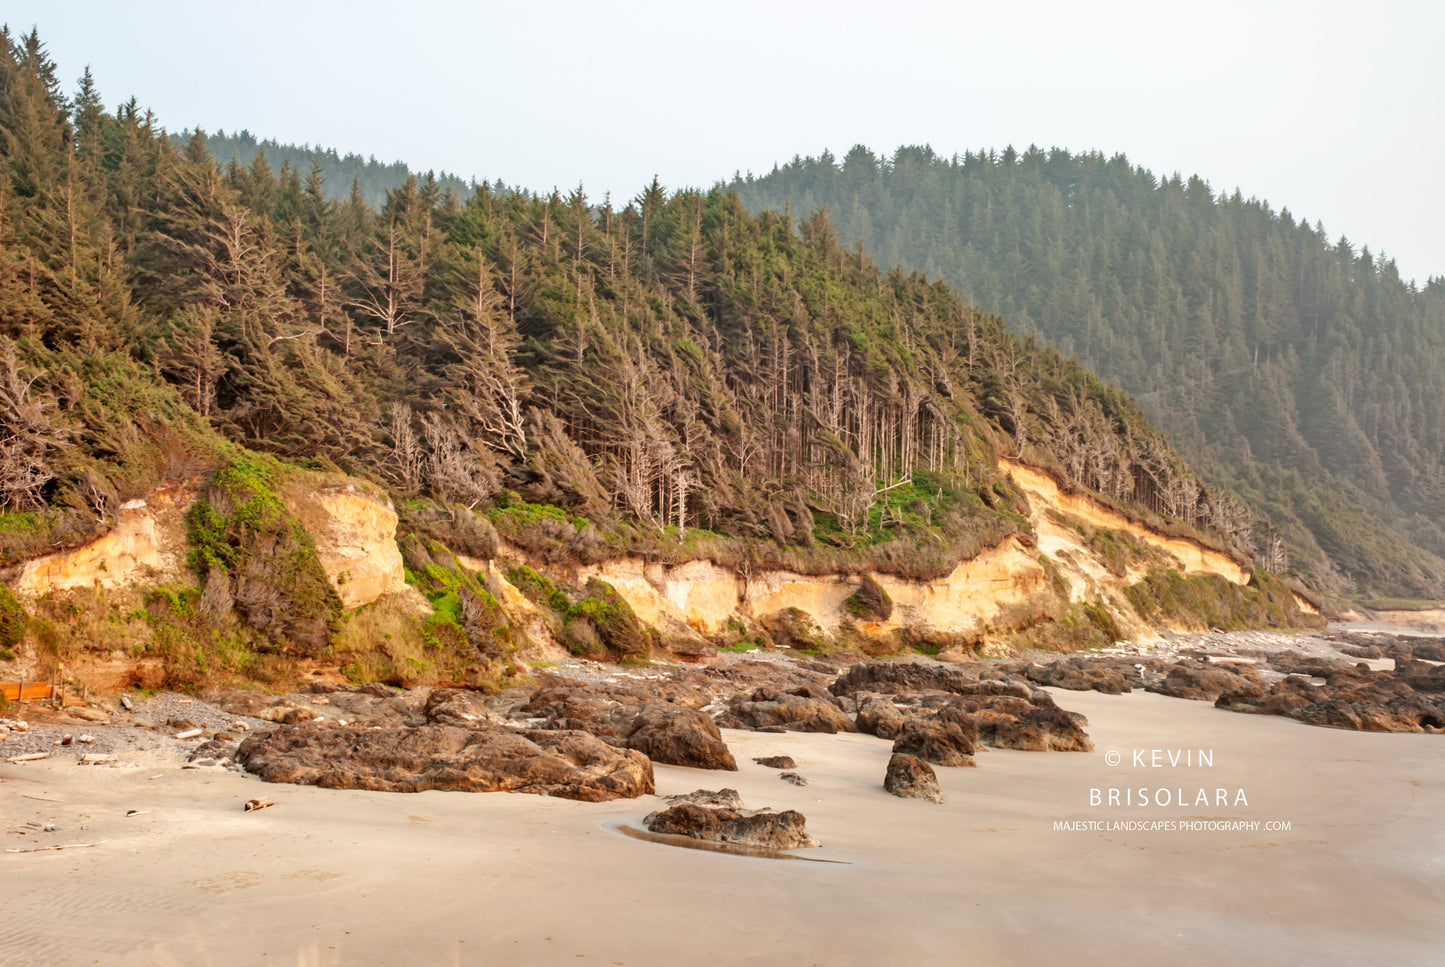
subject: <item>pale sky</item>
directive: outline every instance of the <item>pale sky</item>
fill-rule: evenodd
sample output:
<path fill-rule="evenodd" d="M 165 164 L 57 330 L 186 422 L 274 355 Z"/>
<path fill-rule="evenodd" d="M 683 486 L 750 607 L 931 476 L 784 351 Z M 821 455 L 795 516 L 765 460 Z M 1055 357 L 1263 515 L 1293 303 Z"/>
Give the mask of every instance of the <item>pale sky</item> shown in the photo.
<path fill-rule="evenodd" d="M 584 184 L 591 197 L 631 198 L 657 173 L 667 187 L 708 186 L 739 171 L 763 172 L 797 154 L 844 153 L 857 142 L 887 154 L 901 144 L 931 144 L 941 155 L 1011 144 L 1123 153 L 1158 174 L 1201 174 L 1215 189 L 1240 190 L 1396 259 L 1405 278 L 1445 275 L 1445 73 L 1437 50 L 1445 31 L 1445 4 L 1434 2 L 1224 2 L 1193 4 L 1091 0 L 972 3 L 734 0 L 725 4 L 598 0 L 379 3 L 255 0 L 245 3 L 0 0 L 0 12 L 13 31 L 37 26 L 70 91 L 88 63 L 109 108 L 133 95 L 173 132 L 194 125 L 325 147 L 543 190 Z"/>

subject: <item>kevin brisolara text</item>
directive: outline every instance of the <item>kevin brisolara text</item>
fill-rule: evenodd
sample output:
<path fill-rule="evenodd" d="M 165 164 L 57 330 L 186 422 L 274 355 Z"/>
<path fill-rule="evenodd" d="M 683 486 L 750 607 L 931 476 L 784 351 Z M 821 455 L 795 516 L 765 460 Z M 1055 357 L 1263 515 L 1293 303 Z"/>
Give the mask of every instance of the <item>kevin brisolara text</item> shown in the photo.
<path fill-rule="evenodd" d="M 1088 831 L 1169 831 L 1200 832 L 1233 831 L 1290 831 L 1292 822 L 1285 820 L 1269 820 L 1160 819 L 1156 820 L 1054 820 L 1053 827 L 1055 831 L 1081 832 Z"/>

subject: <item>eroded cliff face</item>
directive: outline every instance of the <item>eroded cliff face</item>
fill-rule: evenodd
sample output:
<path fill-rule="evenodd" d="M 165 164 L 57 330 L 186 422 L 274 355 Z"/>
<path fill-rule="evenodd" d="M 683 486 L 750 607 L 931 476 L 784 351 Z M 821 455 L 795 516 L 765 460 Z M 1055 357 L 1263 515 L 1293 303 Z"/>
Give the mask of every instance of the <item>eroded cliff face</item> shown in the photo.
<path fill-rule="evenodd" d="M 1055 599 L 1104 605 L 1127 634 L 1148 634 L 1120 591 L 1146 574 L 1147 562 L 1131 562 L 1125 574 L 1113 573 L 1077 527 L 1126 531 L 1154 549 L 1182 573 L 1210 573 L 1244 585 L 1251 573 L 1226 555 L 1192 541 L 1152 531 L 1082 494 L 1065 494 L 1047 474 L 1003 460 L 1000 465 L 1028 500 L 1036 541 L 1011 538 L 958 566 L 941 580 L 916 581 L 885 574 L 873 575 L 894 603 L 887 621 L 852 621 L 858 632 L 881 636 L 905 627 L 929 635 L 980 640 L 1039 621 Z M 663 629 L 685 626 L 705 635 L 717 635 L 738 619 L 748 624 L 787 609 L 799 609 L 832 634 L 848 619 L 846 601 L 858 588 L 862 577 L 770 571 L 744 577 L 704 559 L 673 566 L 620 558 L 581 569 L 572 576 L 579 586 L 594 576 L 611 584 L 644 622 Z M 179 579 L 185 576 L 185 513 L 197 497 L 197 487 L 155 492 L 146 499 L 124 505 L 115 530 L 88 545 L 28 562 L 13 586 L 27 597 L 97 585 L 109 588 Z M 288 487 L 283 500 L 315 539 L 317 556 L 347 609 L 356 609 L 391 594 L 410 592 L 396 540 L 397 514 L 388 500 L 359 483 Z M 550 619 L 490 562 L 463 559 L 464 565 L 485 573 L 507 614 L 541 647 L 553 645 Z M 516 548 L 503 548 L 510 556 L 524 557 Z"/>
<path fill-rule="evenodd" d="M 406 590 L 403 560 L 396 542 L 397 515 L 389 500 L 371 494 L 353 484 L 326 487 L 289 493 L 284 497 L 287 507 L 302 523 L 315 541 L 317 558 L 340 596 L 344 608 L 350 610 L 373 602 L 386 595 Z"/>
<path fill-rule="evenodd" d="M 785 571 L 765 571 L 746 580 L 708 561 L 695 561 L 671 568 L 629 559 L 606 562 L 585 568 L 579 574 L 579 583 L 595 576 L 609 583 L 625 598 L 641 620 L 656 625 L 676 619 L 705 634 L 720 632 L 732 618 L 757 619 L 793 607 L 810 615 L 826 632 L 835 632 L 847 617 L 846 600 L 859 588 L 860 577 L 814 576 Z M 1012 537 L 995 548 L 957 566 L 947 577 L 936 581 L 918 582 L 881 574 L 875 577 L 895 603 L 893 613 L 886 622 L 862 622 L 859 630 L 877 635 L 902 627 L 915 627 L 934 633 L 977 636 L 1026 604 L 1048 578 L 1035 553 Z"/>
<path fill-rule="evenodd" d="M 33 598 L 52 593 L 98 586 L 109 589 L 172 581 L 186 577 L 187 545 L 185 515 L 198 497 L 199 487 L 188 486 L 151 492 L 145 500 L 133 500 L 120 507 L 116 528 L 89 544 L 26 562 L 12 586 L 17 593 Z M 301 489 L 284 495 L 288 509 L 297 516 L 315 540 L 317 556 L 347 610 L 369 604 L 390 593 L 406 591 L 403 562 L 395 540 L 397 516 L 389 501 L 354 485 L 330 485 L 309 490 Z"/>
<path fill-rule="evenodd" d="M 1178 564 L 1177 570 L 1184 574 L 1217 574 L 1241 586 L 1249 583 L 1251 571 L 1227 555 L 1194 541 L 1160 533 L 1135 522 L 1084 494 L 1065 494 L 1053 478 L 1037 470 L 1000 457 L 999 469 L 1008 474 L 1029 500 L 1032 510 L 1031 519 L 1041 538 L 1041 548 L 1052 555 L 1056 548 L 1068 541 L 1065 531 L 1048 520 L 1045 512 L 1050 509 L 1078 518 L 1096 527 L 1126 532 L 1171 556 Z M 1051 544 L 1045 544 L 1045 532 Z"/>
<path fill-rule="evenodd" d="M 120 507 L 116 526 L 108 533 L 84 546 L 27 561 L 12 585 L 13 591 L 30 598 L 51 593 L 99 586 L 108 589 L 175 578 L 185 567 L 186 548 L 184 516 L 197 497 L 197 490 L 193 486 L 154 491 L 146 498 L 129 501 Z"/>
<path fill-rule="evenodd" d="M 1250 582 L 1250 571 L 1227 555 L 1191 540 L 1157 532 L 1082 494 L 1066 494 L 1046 473 L 1001 459 L 999 469 L 1009 475 L 1028 500 L 1037 546 L 1013 538 L 959 565 L 943 579 L 921 582 L 879 573 L 873 576 L 893 600 L 894 611 L 886 622 L 854 622 L 863 634 L 880 635 L 905 627 L 931 635 L 979 639 L 1026 625 L 1040 617 L 1046 596 L 1062 589 L 1069 602 L 1086 602 L 1106 607 L 1126 633 L 1148 637 L 1150 633 L 1123 596 L 1122 589 L 1146 576 L 1149 562 L 1133 561 L 1122 575 L 1113 573 L 1081 532 L 1068 525 L 1071 518 L 1093 528 L 1128 532 L 1185 574 L 1216 574 L 1241 585 Z M 792 607 L 804 612 L 831 634 L 847 619 L 846 601 L 858 588 L 862 578 L 850 576 L 812 576 L 783 571 L 762 572 L 745 579 L 709 561 L 695 561 L 673 567 L 624 558 L 581 569 L 579 583 L 596 576 L 614 586 L 643 621 L 656 626 L 679 621 L 704 634 L 717 634 L 733 619 L 758 619 Z M 1062 585 L 1051 584 L 1050 567 Z"/>

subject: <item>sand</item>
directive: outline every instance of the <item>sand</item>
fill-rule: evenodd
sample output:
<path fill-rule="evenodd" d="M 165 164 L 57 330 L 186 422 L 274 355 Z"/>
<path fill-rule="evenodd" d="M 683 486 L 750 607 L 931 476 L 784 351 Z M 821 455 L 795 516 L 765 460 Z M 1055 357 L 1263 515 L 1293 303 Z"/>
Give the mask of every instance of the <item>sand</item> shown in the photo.
<path fill-rule="evenodd" d="M 587 804 L 527 795 L 347 792 L 268 784 L 237 774 L 178 767 L 106 768 L 55 761 L 0 766 L 0 814 L 6 831 L 49 821 L 57 832 L 3 835 L 5 849 L 88 842 L 94 847 L 35 853 L 0 853 L 0 964 L 210 965 L 553 964 L 1422 964 L 1445 962 L 1445 747 L 1440 736 L 1363 734 L 1329 730 L 1158 696 L 1054 692 L 1061 705 L 1089 715 L 1096 753 L 985 752 L 974 769 L 938 769 L 945 805 L 894 798 L 880 788 L 890 744 L 869 736 L 724 732 L 742 768 L 731 774 L 658 766 L 659 793 L 733 786 L 751 807 L 799 808 L 823 848 L 797 852 L 835 864 L 741 857 L 641 842 L 618 832 L 658 806 L 657 798 Z M 1248 806 L 1090 808 L 1089 789 L 1112 787 L 1244 789 Z M 1289 822 L 1289 831 L 1054 831 L 1055 821 L 1179 820 L 1188 816 Z M 1213 767 L 1153 770 L 1132 765 L 1133 749 L 1211 749 Z M 810 785 L 795 788 L 752 757 L 791 754 Z M 262 794 L 277 806 L 246 814 L 241 803 Z"/>

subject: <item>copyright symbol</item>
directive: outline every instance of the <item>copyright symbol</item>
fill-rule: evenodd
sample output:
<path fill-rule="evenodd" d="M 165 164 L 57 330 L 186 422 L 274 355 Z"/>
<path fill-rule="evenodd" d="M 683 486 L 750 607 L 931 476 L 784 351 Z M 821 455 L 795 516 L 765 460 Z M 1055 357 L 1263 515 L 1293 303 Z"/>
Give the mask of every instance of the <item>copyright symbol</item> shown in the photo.
<path fill-rule="evenodd" d="M 1121 756 L 1119 752 L 1115 751 L 1110 751 L 1106 753 L 1105 758 L 1106 764 L 1111 767 L 1120 765 L 1121 760 Z"/>

